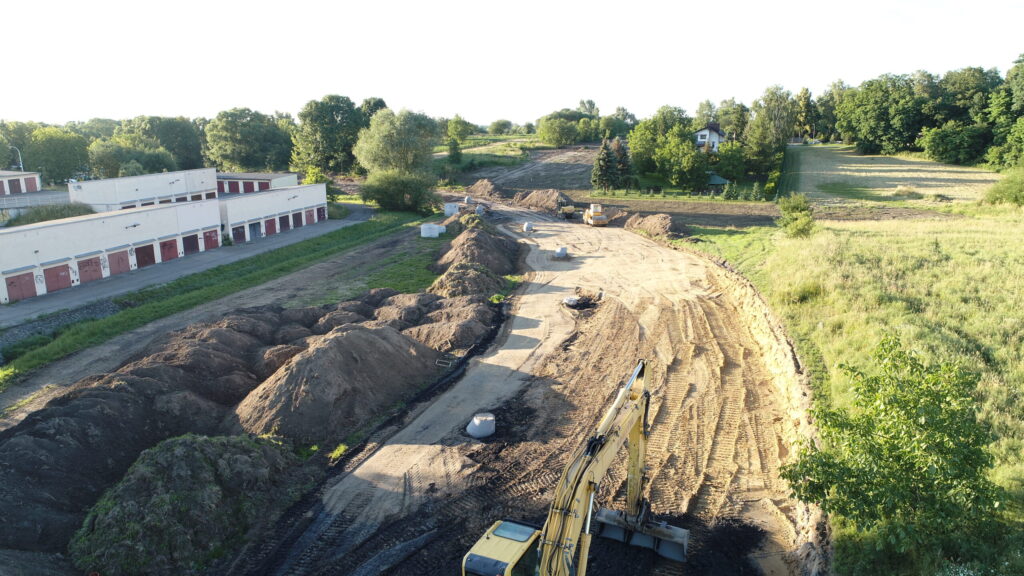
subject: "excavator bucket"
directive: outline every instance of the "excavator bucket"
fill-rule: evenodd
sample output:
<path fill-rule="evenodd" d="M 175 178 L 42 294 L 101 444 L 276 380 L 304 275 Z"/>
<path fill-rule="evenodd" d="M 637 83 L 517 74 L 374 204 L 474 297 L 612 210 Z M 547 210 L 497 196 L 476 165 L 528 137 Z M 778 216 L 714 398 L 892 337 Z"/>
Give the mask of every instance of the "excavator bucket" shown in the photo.
<path fill-rule="evenodd" d="M 638 524 L 629 520 L 625 512 L 600 507 L 593 518 L 596 524 L 595 533 L 602 537 L 653 550 L 663 557 L 680 562 L 686 561 L 689 534 L 687 530 L 661 522 L 646 521 Z"/>

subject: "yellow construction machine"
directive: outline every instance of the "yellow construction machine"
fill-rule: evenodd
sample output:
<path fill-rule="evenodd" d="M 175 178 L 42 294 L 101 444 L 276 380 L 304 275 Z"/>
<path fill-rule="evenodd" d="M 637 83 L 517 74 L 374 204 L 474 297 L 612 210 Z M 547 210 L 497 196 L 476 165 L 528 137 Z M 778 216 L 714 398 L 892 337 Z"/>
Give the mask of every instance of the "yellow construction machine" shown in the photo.
<path fill-rule="evenodd" d="M 606 226 L 608 223 L 608 218 L 604 214 L 602 205 L 598 204 L 590 204 L 588 209 L 583 212 L 583 222 L 588 225 L 597 227 Z"/>
<path fill-rule="evenodd" d="M 559 219 L 570 220 L 575 217 L 575 205 L 571 200 L 567 200 L 563 198 L 559 198 L 557 204 L 557 216 Z"/>
<path fill-rule="evenodd" d="M 540 529 L 521 522 L 506 520 L 495 522 L 463 558 L 462 576 L 585 576 L 593 527 L 598 535 L 652 549 L 668 559 L 685 561 L 689 534 L 686 530 L 648 519 L 649 505 L 643 495 L 646 479 L 644 466 L 646 443 L 649 433 L 648 417 L 650 396 L 644 385 L 644 362 L 640 361 L 628 381 L 620 390 L 614 402 L 601 421 L 595 433 L 574 456 L 559 480 L 546 522 Z M 594 498 L 600 484 L 623 444 L 628 447 L 627 510 L 594 509 Z"/>

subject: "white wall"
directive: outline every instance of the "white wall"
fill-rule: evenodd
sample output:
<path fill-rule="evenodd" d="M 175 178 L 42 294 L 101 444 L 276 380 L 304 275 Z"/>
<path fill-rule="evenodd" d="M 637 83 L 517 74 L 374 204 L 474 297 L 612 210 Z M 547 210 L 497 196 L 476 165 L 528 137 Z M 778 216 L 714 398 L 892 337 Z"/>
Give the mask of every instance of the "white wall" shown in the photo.
<path fill-rule="evenodd" d="M 213 167 L 193 170 L 161 173 L 130 177 L 77 182 L 68 184 L 69 195 L 72 202 L 81 202 L 89 205 L 99 212 L 117 210 L 126 205 L 138 205 L 144 202 L 155 202 L 200 194 L 205 197 L 206 193 L 216 191 L 216 171 Z"/>
<path fill-rule="evenodd" d="M 307 185 L 268 190 L 246 194 L 223 196 L 220 200 L 220 214 L 225 233 L 230 235 L 232 227 L 246 225 L 247 240 L 254 240 L 248 236 L 248 222 L 260 221 L 262 234 L 267 232 L 261 227 L 264 220 L 281 215 L 314 210 L 314 222 L 309 222 L 304 215 L 303 221 L 306 225 L 315 223 L 315 208 L 326 206 L 326 184 Z"/>
<path fill-rule="evenodd" d="M 159 241 L 177 237 L 179 256 L 183 247 L 180 238 L 185 232 L 201 235 L 206 230 L 219 230 L 220 223 L 217 200 L 154 206 L 64 219 L 0 230 L 0 294 L 0 302 L 9 302 L 2 278 L 33 270 L 41 276 L 43 269 L 66 262 L 71 266 L 73 285 L 77 284 L 76 260 L 85 255 L 97 255 L 120 251 L 136 246 L 154 243 L 159 263 Z"/>

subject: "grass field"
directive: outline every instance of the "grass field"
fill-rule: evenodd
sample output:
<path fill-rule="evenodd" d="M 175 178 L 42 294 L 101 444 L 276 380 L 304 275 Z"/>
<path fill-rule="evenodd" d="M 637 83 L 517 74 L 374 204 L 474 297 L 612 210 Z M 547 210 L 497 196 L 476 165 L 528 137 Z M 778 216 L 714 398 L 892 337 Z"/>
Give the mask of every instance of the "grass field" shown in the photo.
<path fill-rule="evenodd" d="M 806 193 L 818 203 L 888 203 L 898 187 L 918 191 L 923 198 L 901 198 L 900 202 L 928 204 L 928 194 L 956 199 L 924 212 L 944 211 L 944 219 L 912 219 L 821 221 L 811 239 L 788 239 L 774 226 L 740 229 L 694 228 L 704 250 L 726 258 L 759 287 L 782 317 L 813 377 L 816 401 L 849 408 L 852 400 L 850 384 L 838 366 L 842 362 L 870 371 L 869 354 L 885 333 L 894 333 L 930 361 L 957 362 L 982 375 L 977 394 L 980 418 L 991 425 L 995 438 L 990 447 L 997 461 L 990 477 L 1008 491 L 1009 499 L 1000 509 L 1005 528 L 995 535 L 963 534 L 977 556 L 968 574 L 1024 574 L 1024 422 L 1024 290 L 1024 212 L 1019 208 L 980 206 L 974 203 L 997 178 L 997 174 L 905 158 L 858 157 L 844 147 L 793 147 L 796 177 L 789 180 L 794 192 Z M 898 573 L 936 574 L 945 560 L 924 550 L 899 559 L 878 551 L 870 534 L 859 534 L 841 522 L 834 523 L 835 569 L 840 574 Z"/>

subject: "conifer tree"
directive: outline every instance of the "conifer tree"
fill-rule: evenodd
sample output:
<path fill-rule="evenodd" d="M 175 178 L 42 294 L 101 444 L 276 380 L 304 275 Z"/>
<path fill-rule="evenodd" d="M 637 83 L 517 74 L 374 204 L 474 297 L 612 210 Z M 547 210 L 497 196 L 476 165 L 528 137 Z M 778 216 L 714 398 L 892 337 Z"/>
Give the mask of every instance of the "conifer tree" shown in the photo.
<path fill-rule="evenodd" d="M 603 140 L 592 171 L 591 183 L 595 189 L 607 190 L 613 188 L 618 179 L 615 158 L 607 139 Z"/>
<path fill-rule="evenodd" d="M 614 157 L 616 177 L 612 187 L 619 188 L 630 188 L 635 179 L 635 174 L 627 146 L 621 138 L 617 137 L 613 139 L 610 146 Z"/>

